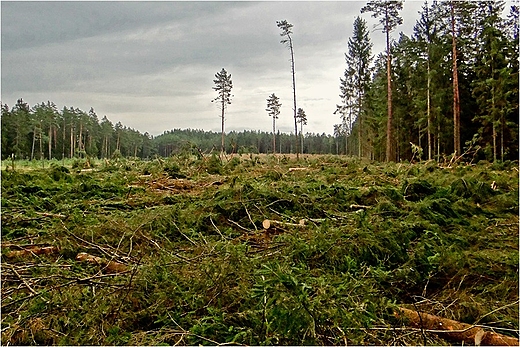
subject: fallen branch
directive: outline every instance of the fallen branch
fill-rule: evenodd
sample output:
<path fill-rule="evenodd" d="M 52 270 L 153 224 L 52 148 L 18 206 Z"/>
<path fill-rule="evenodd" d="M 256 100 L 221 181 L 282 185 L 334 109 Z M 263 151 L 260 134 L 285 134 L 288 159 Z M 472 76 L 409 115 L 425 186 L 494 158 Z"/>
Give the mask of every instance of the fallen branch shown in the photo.
<path fill-rule="evenodd" d="M 37 214 L 44 217 L 59 218 L 63 218 L 61 219 L 67 218 L 67 216 L 62 214 L 49 213 L 45 212 L 34 212 Z"/>
<path fill-rule="evenodd" d="M 119 273 L 127 271 L 128 269 L 126 265 L 115 261 L 108 261 L 105 259 L 82 252 L 77 255 L 75 259 L 82 262 L 87 262 L 91 264 L 103 266 L 107 273 Z"/>
<path fill-rule="evenodd" d="M 289 168 L 288 170 L 289 172 L 296 171 L 304 171 L 309 169 L 307 168 Z"/>
<path fill-rule="evenodd" d="M 38 294 L 28 283 L 16 270 L 17 269 L 12 268 L 10 269 L 18 278 L 32 293 L 37 295 Z"/>
<path fill-rule="evenodd" d="M 273 220 L 265 219 L 262 223 L 264 229 L 269 229 L 271 226 L 276 225 L 288 226 L 303 227 L 305 226 L 305 221 L 303 218 L 298 224 L 294 223 L 290 223 Z"/>
<path fill-rule="evenodd" d="M 29 247 L 21 250 L 11 251 L 5 254 L 6 259 L 7 258 L 12 258 L 33 255 L 52 254 L 59 253 L 59 248 L 55 246 L 50 246 L 44 247 L 32 246 L 34 247 Z"/>
<path fill-rule="evenodd" d="M 404 318 L 410 321 L 407 323 L 413 327 L 420 328 L 433 333 L 439 334 L 447 339 L 454 341 L 477 345 L 510 346 L 518 346 L 520 343 L 518 339 L 513 337 L 507 336 L 489 331 L 485 331 L 482 327 L 460 322 L 453 320 L 433 315 L 404 308 L 400 308 L 393 314 L 398 318 Z"/>

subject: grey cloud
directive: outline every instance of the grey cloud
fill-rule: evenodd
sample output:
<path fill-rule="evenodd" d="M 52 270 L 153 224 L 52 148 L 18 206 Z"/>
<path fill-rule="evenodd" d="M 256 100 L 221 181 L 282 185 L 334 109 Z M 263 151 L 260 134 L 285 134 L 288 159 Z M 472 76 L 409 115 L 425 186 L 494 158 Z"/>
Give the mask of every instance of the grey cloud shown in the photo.
<path fill-rule="evenodd" d="M 2 14 L 2 49 L 6 50 L 45 45 L 51 43 L 56 43 L 138 28 L 143 28 L 174 20 L 189 20 L 208 14 L 220 12 L 230 7 L 244 7 L 250 5 L 246 2 L 231 3 L 221 2 L 166 2 L 144 1 L 138 2 L 102 1 L 98 2 L 64 1 L 28 1 L 14 2 L 2 2 L 1 6 Z"/>
<path fill-rule="evenodd" d="M 99 115 L 107 115 L 114 123 L 119 121 L 128 126 L 155 134 L 173 128 L 186 127 L 219 130 L 218 112 L 210 100 L 214 98 L 213 84 L 214 74 L 224 67 L 233 77 L 235 98 L 229 108 L 228 129 L 254 129 L 271 131 L 271 120 L 265 111 L 266 98 L 273 92 L 280 97 L 283 105 L 279 126 L 280 130 L 289 132 L 293 129 L 292 108 L 292 92 L 288 49 L 280 43 L 281 37 L 275 21 L 285 19 L 294 24 L 297 93 L 299 105 L 303 106 L 310 118 L 306 131 L 332 132 L 332 124 L 339 122 L 332 114 L 335 104 L 339 102 L 339 78 L 346 66 L 343 53 L 348 49 L 346 43 L 352 32 L 352 23 L 364 2 L 187 2 L 2 2 L 2 101 L 12 105 L 20 96 L 31 104 L 48 100 L 60 105 L 74 105 L 83 109 L 94 107 Z M 372 42 L 384 42 L 383 34 L 373 33 Z M 315 121 L 310 117 L 320 117 L 320 122 Z"/>

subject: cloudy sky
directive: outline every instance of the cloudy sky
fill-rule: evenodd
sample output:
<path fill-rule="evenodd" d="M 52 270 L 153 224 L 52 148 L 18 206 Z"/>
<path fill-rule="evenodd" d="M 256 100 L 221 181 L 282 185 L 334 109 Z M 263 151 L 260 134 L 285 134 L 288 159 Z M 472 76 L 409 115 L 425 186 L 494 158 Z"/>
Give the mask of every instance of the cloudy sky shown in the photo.
<path fill-rule="evenodd" d="M 309 121 L 304 132 L 332 133 L 334 124 L 339 122 L 338 116 L 332 114 L 339 99 L 339 80 L 346 66 L 344 55 L 355 17 L 360 15 L 368 21 L 370 29 L 378 22 L 367 13 L 361 15 L 360 10 L 366 2 L 354 1 L 314 2 L 310 1 L 166 2 L 22 2 L 1 1 L 1 102 L 12 107 L 20 97 L 31 106 L 50 100 L 60 108 L 73 106 L 88 111 L 92 106 L 100 118 L 105 115 L 115 124 L 119 121 L 129 127 L 155 136 L 173 128 L 187 128 L 220 131 L 220 112 L 217 105 L 211 102 L 217 95 L 213 89 L 215 74 L 224 68 L 232 75 L 234 97 L 226 115 L 226 131 L 256 130 L 271 131 L 273 122 L 265 110 L 267 97 L 273 92 L 280 98 L 282 106 L 277 128 L 284 133 L 293 131 L 292 86 L 289 49 L 282 44 L 276 21 L 285 20 L 292 24 L 295 55 L 297 102 L 306 112 Z M 399 30 L 410 35 L 423 2 L 407 0 L 402 11 L 404 22 L 393 35 L 397 38 Z M 384 50 L 384 35 L 375 28 L 371 34 L 374 55 Z"/>

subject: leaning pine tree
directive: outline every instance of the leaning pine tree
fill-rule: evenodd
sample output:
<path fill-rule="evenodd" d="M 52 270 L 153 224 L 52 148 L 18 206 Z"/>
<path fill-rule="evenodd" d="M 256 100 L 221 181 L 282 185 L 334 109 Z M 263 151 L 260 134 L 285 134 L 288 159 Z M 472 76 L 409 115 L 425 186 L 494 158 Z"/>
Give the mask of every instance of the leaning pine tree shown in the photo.
<path fill-rule="evenodd" d="M 231 104 L 231 90 L 233 86 L 232 83 L 231 76 L 223 67 L 222 70 L 215 75 L 216 79 L 214 81 L 215 85 L 214 90 L 217 91 L 218 95 L 212 102 L 219 101 L 221 104 L 221 122 L 222 120 L 221 151 L 224 152 L 225 150 L 225 133 L 224 129 L 225 121 L 225 112 L 227 105 Z"/>
<path fill-rule="evenodd" d="M 278 119 L 278 115 L 280 114 L 280 110 L 281 104 L 278 97 L 273 93 L 274 94 L 271 94 L 267 100 L 267 105 L 266 112 L 267 110 L 269 117 L 270 115 L 273 119 L 273 153 L 276 153 L 276 119 Z"/>
<path fill-rule="evenodd" d="M 286 36 L 287 38 L 280 41 L 283 44 L 288 44 L 289 50 L 290 48 L 291 58 L 292 84 L 293 90 L 293 105 L 294 117 L 296 149 L 297 158 L 299 158 L 299 152 L 298 145 L 299 143 L 298 138 L 297 115 L 296 91 L 295 84 L 295 74 L 294 53 L 292 39 L 291 37 L 293 25 L 289 23 L 285 20 L 281 21 L 277 21 L 277 25 L 282 31 L 281 36 Z"/>

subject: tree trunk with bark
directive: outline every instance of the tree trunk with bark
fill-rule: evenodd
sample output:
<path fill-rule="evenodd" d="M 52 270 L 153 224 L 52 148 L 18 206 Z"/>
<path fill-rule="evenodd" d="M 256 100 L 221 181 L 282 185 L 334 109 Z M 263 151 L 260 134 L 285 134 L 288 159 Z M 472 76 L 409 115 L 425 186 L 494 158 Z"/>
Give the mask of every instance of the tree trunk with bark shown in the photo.
<path fill-rule="evenodd" d="M 390 38 L 390 34 L 388 30 L 386 32 L 387 60 L 387 114 L 388 112 L 387 121 L 387 128 L 386 151 L 386 160 L 387 162 L 395 160 L 395 153 L 393 141 L 393 123 L 392 100 L 392 95 L 391 72 L 391 61 Z"/>
<path fill-rule="evenodd" d="M 453 111 L 454 133 L 454 152 L 455 156 L 459 155 L 461 154 L 460 125 L 460 106 L 459 87 L 458 78 L 457 55 L 457 45 L 456 41 L 455 24 L 454 5 L 453 0 L 450 2 L 451 6 L 451 16 L 452 38 L 452 45 L 453 67 Z"/>

